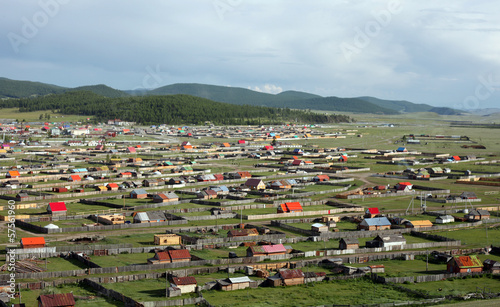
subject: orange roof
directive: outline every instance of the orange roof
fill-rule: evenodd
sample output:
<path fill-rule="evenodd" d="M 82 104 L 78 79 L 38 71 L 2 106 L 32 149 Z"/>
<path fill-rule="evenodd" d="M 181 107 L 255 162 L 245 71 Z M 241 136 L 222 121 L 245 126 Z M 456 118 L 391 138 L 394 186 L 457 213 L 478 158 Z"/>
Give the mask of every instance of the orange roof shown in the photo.
<path fill-rule="evenodd" d="M 23 238 L 21 239 L 21 243 L 23 246 L 36 245 L 45 245 L 45 241 L 44 237 L 30 237 L 28 238 Z"/>
<path fill-rule="evenodd" d="M 12 177 L 19 177 L 20 175 L 19 171 L 9 171 L 9 175 Z"/>
<path fill-rule="evenodd" d="M 433 226 L 432 222 L 431 222 L 428 220 L 420 220 L 416 221 L 411 221 L 411 224 L 415 226 L 426 226 L 428 227 Z"/>
<path fill-rule="evenodd" d="M 225 147 L 230 147 L 230 144 L 228 143 L 223 143 L 222 145 Z"/>
<path fill-rule="evenodd" d="M 300 203 L 298 202 L 287 202 L 289 203 L 285 203 L 286 207 L 287 207 L 288 211 L 297 210 L 303 210 L 303 209 Z"/>

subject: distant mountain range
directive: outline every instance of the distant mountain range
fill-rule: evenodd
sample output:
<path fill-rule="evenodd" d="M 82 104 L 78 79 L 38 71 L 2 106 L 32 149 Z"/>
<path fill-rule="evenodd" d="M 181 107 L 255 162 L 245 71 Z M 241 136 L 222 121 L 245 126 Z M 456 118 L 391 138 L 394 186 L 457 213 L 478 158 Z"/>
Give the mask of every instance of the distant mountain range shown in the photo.
<path fill-rule="evenodd" d="M 452 115 L 459 114 L 463 112 L 449 108 L 435 107 L 425 104 L 417 104 L 407 101 L 387 100 L 365 96 L 352 98 L 330 97 L 324 97 L 309 93 L 297 91 L 285 91 L 278 94 L 269 94 L 243 88 L 191 83 L 169 85 L 151 90 L 139 90 L 121 91 L 102 84 L 69 88 L 37 82 L 12 80 L 5 78 L 0 78 L 0 98 L 21 98 L 86 90 L 105 97 L 115 98 L 131 96 L 156 95 L 174 95 L 179 94 L 190 95 L 215 101 L 241 105 L 265 106 L 283 108 L 317 110 L 339 112 L 369 113 L 378 114 L 393 114 L 419 112 L 433 112 L 443 115 Z"/>

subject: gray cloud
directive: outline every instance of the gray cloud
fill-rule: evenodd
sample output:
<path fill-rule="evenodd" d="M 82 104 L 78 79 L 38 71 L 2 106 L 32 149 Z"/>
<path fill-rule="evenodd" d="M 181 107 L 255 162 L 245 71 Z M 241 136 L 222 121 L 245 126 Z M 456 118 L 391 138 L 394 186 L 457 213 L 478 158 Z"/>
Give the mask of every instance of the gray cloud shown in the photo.
<path fill-rule="evenodd" d="M 132 89 L 141 85 L 148 67 L 160 67 L 161 86 L 179 82 L 195 82 L 263 89 L 302 90 L 326 96 L 330 95 L 348 97 L 366 95 L 453 107 L 474 93 L 479 77 L 493 71 L 500 75 L 500 64 L 497 56 L 500 50 L 500 20 L 497 15 L 500 5 L 491 1 L 478 1 L 400 2 L 397 13 L 388 12 L 395 1 L 305 1 L 215 0 L 149 1 L 42 0 L 38 1 L 1 1 L 0 63 L 3 77 L 44 82 L 66 86 L 76 86 L 101 83 L 120 89 Z M 481 107 L 496 107 L 497 92 L 481 102 Z M 356 48 L 348 59 L 341 47 L 343 43 Z M 30 28 L 31 23 L 37 33 L 26 36 L 22 31 Z M 368 39 L 357 46 L 363 35 Z"/>

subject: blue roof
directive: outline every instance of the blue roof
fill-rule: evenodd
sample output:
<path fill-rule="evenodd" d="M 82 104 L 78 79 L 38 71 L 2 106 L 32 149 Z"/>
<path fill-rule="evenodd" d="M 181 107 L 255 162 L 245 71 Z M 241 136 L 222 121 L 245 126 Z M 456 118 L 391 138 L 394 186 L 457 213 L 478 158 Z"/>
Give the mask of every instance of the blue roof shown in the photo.
<path fill-rule="evenodd" d="M 142 189 L 136 189 L 130 192 L 138 195 L 144 194 L 147 194 L 146 190 Z"/>
<path fill-rule="evenodd" d="M 407 149 L 404 147 L 399 147 L 397 150 L 399 152 L 404 151 Z"/>
<path fill-rule="evenodd" d="M 391 225 L 390 221 L 385 217 L 378 217 L 374 218 L 367 218 L 363 221 L 369 226 L 380 226 Z"/>

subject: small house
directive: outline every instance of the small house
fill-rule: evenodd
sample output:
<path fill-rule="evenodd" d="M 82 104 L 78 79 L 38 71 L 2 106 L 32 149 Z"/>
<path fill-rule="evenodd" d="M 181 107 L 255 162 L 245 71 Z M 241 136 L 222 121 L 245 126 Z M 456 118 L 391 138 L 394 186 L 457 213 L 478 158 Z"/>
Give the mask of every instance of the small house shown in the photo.
<path fill-rule="evenodd" d="M 81 177 L 78 175 L 71 175 L 68 177 L 68 181 L 71 182 L 76 182 L 81 181 Z"/>
<path fill-rule="evenodd" d="M 357 227 L 361 230 L 370 230 L 368 231 L 375 230 L 382 230 L 389 229 L 391 228 L 391 224 L 387 217 L 376 217 L 374 218 L 367 218 L 362 221 Z"/>
<path fill-rule="evenodd" d="M 460 196 L 461 199 L 477 199 L 477 197 L 475 193 L 473 192 L 463 192 Z"/>
<path fill-rule="evenodd" d="M 266 187 L 264 182 L 260 179 L 248 179 L 245 183 L 244 185 L 252 190 L 264 190 Z"/>
<path fill-rule="evenodd" d="M 117 183 L 108 183 L 107 185 L 107 189 L 110 191 L 116 191 L 120 188 L 119 187 Z"/>
<path fill-rule="evenodd" d="M 222 291 L 228 291 L 244 289 L 249 287 L 252 282 L 248 276 L 244 276 L 242 277 L 229 278 L 222 280 L 218 280 L 218 285 Z"/>
<path fill-rule="evenodd" d="M 140 199 L 147 198 L 147 192 L 143 189 L 136 189 L 130 192 L 130 196 L 131 198 Z"/>
<path fill-rule="evenodd" d="M 45 247 L 46 242 L 45 241 L 44 237 L 31 237 L 27 238 L 21 238 L 21 246 L 23 249 L 32 248 L 38 248 Z"/>
<path fill-rule="evenodd" d="M 233 229 L 228 231 L 227 236 L 228 237 L 237 237 L 254 236 L 258 236 L 259 234 L 257 230 L 258 229 L 252 228 L 250 229 Z"/>
<path fill-rule="evenodd" d="M 24 192 L 20 192 L 16 195 L 16 199 L 19 201 L 26 201 L 29 197 L 28 193 Z"/>
<path fill-rule="evenodd" d="M 295 285 L 304 284 L 305 275 L 304 274 L 301 269 L 280 269 L 276 275 L 281 281 L 282 285 L 287 286 L 291 286 Z"/>
<path fill-rule="evenodd" d="M 191 261 L 192 256 L 190 255 L 189 250 L 185 249 L 179 249 L 177 250 L 168 250 L 171 260 L 172 263 L 177 262 L 186 262 Z"/>
<path fill-rule="evenodd" d="M 455 221 L 454 217 L 450 215 L 444 215 L 436 217 L 435 223 L 438 224 L 442 224 L 451 223 Z"/>
<path fill-rule="evenodd" d="M 247 250 L 247 257 L 267 256 L 272 255 L 283 255 L 287 253 L 287 251 L 283 244 L 277 244 L 275 245 L 270 245 L 250 246 Z"/>
<path fill-rule="evenodd" d="M 415 221 L 408 221 L 404 223 L 406 228 L 413 228 L 417 229 L 422 228 L 431 227 L 434 225 L 428 220 L 419 220 Z"/>
<path fill-rule="evenodd" d="M 466 214 L 465 217 L 468 221 L 477 221 L 490 218 L 490 214 L 489 211 L 480 209 L 475 209 Z"/>
<path fill-rule="evenodd" d="M 52 191 L 56 193 L 63 193 L 68 192 L 68 189 L 65 187 L 56 187 L 52 188 Z"/>
<path fill-rule="evenodd" d="M 330 179 L 328 175 L 322 174 L 320 175 L 318 175 L 312 178 L 314 179 L 311 179 L 315 182 L 320 182 L 329 181 Z"/>
<path fill-rule="evenodd" d="M 154 244 L 157 245 L 163 246 L 174 245 L 181 245 L 181 236 L 174 234 L 157 234 L 155 235 L 154 236 Z"/>
<path fill-rule="evenodd" d="M 374 207 L 375 208 L 368 208 L 365 212 L 365 218 L 373 218 L 380 214 L 380 212 L 378 208 Z"/>
<path fill-rule="evenodd" d="M 289 202 L 281 204 L 280 204 L 277 209 L 277 213 L 288 213 L 299 212 L 303 212 L 303 209 L 300 203 L 301 202 Z"/>
<path fill-rule="evenodd" d="M 328 232 L 328 226 L 320 223 L 316 223 L 311 225 L 311 231 L 318 233 Z"/>
<path fill-rule="evenodd" d="M 47 208 L 48 213 L 54 215 L 66 215 L 67 211 L 67 209 L 65 203 L 66 202 L 50 202 Z"/>
<path fill-rule="evenodd" d="M 456 255 L 458 256 L 453 256 L 447 264 L 447 272 L 452 273 L 461 273 L 482 272 L 483 270 L 483 264 L 480 259 L 478 259 L 476 255 L 462 256 L 464 255 Z"/>
<path fill-rule="evenodd" d="M 172 277 L 172 285 L 180 289 L 182 294 L 196 292 L 197 282 L 195 278 L 191 276 L 187 276 L 185 277 Z"/>
<path fill-rule="evenodd" d="M 125 216 L 124 216 L 120 214 L 105 214 L 101 215 L 97 215 L 96 218 L 97 222 L 100 223 L 108 225 L 112 225 L 123 224 L 125 223 Z"/>
<path fill-rule="evenodd" d="M 339 241 L 339 249 L 343 250 L 348 249 L 358 249 L 359 247 L 359 242 L 357 238 L 341 238 Z"/>
<path fill-rule="evenodd" d="M 483 261 L 483 271 L 494 274 L 499 274 L 500 272 L 500 262 L 489 259 L 487 259 Z"/>
<path fill-rule="evenodd" d="M 412 190 L 413 184 L 412 184 L 409 182 L 400 182 L 394 187 L 399 191 L 408 192 Z"/>
<path fill-rule="evenodd" d="M 74 307 L 75 305 L 75 301 L 74 297 L 72 293 L 65 293 L 63 294 L 52 294 L 40 295 L 37 299 L 38 303 L 38 307 Z"/>
<path fill-rule="evenodd" d="M 395 234 L 393 235 L 378 235 L 373 239 L 375 240 L 367 241 L 366 243 L 366 247 L 370 248 L 385 247 L 401 247 L 406 244 L 406 239 L 400 234 Z"/>

